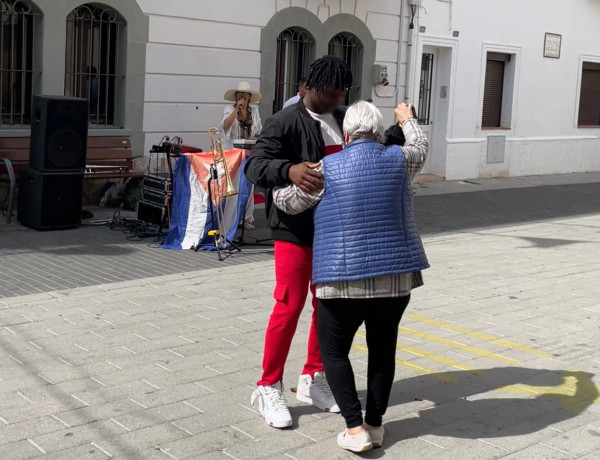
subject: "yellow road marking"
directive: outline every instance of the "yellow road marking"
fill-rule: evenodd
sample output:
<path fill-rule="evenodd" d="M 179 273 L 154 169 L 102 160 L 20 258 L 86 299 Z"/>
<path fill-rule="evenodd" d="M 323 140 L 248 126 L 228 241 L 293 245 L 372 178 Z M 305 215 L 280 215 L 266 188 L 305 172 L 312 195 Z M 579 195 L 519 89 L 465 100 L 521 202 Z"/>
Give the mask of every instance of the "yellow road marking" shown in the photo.
<path fill-rule="evenodd" d="M 466 365 L 460 363 L 451 359 L 445 358 L 441 356 L 431 353 L 421 349 L 402 344 L 398 344 L 397 349 L 441 363 L 462 370 L 467 371 L 474 374 L 481 375 L 485 374 L 485 371 L 480 371 Z"/>
<path fill-rule="evenodd" d="M 400 359 L 396 357 L 396 364 L 422 373 L 423 374 L 431 375 L 435 379 L 443 383 L 459 383 L 458 379 L 444 372 L 435 371 Z M 368 350 L 366 347 L 353 343 L 351 348 L 362 353 L 368 354 Z"/>
<path fill-rule="evenodd" d="M 451 347 L 475 354 L 479 356 L 485 357 L 503 362 L 510 365 L 516 365 L 520 363 L 516 360 L 509 358 L 484 350 L 480 348 L 471 346 L 447 339 L 442 338 L 431 334 L 429 334 L 404 327 L 400 327 L 399 331 L 403 334 L 414 336 L 419 338 Z"/>
<path fill-rule="evenodd" d="M 524 351 L 546 357 L 550 357 L 548 353 L 543 351 L 495 337 L 490 335 L 481 333 L 431 319 L 412 313 L 406 313 L 405 316 L 409 318 L 423 323 L 428 324 L 444 329 L 450 330 L 465 335 L 475 337 L 490 342 L 495 343 L 504 347 Z"/>
<path fill-rule="evenodd" d="M 596 386 L 587 373 L 579 371 L 559 371 L 564 380 L 560 385 L 552 386 L 540 386 L 517 384 L 494 388 L 492 384 L 489 391 L 497 390 L 506 393 L 518 395 L 528 395 L 534 397 L 546 396 L 556 400 L 564 410 L 577 415 L 582 413 L 592 404 L 600 405 L 600 386 Z M 431 319 L 415 314 L 409 313 L 405 315 L 414 320 L 481 339 L 508 348 L 515 349 L 547 357 L 549 353 L 495 337 Z M 408 328 L 400 327 L 399 331 L 404 334 L 411 335 L 419 338 L 466 351 L 478 355 L 501 361 L 509 365 L 519 365 L 518 361 L 478 348 Z M 453 360 L 431 353 L 425 350 L 399 343 L 397 349 L 475 374 L 486 375 L 486 370 L 477 370 Z M 432 377 L 442 383 L 460 383 L 460 380 L 450 373 L 436 371 L 396 358 L 397 365 L 412 369 Z M 354 343 L 351 348 L 362 353 L 368 353 L 368 348 Z M 366 338 L 364 332 L 360 331 L 356 334 L 362 338 Z"/>
<path fill-rule="evenodd" d="M 418 356 L 428 359 L 462 370 L 467 371 L 474 374 L 480 375 L 485 373 L 451 359 L 438 355 L 434 354 L 422 349 L 414 347 L 400 343 L 397 345 L 397 349 Z M 367 336 L 361 331 L 357 332 L 357 336 L 364 338 Z"/>

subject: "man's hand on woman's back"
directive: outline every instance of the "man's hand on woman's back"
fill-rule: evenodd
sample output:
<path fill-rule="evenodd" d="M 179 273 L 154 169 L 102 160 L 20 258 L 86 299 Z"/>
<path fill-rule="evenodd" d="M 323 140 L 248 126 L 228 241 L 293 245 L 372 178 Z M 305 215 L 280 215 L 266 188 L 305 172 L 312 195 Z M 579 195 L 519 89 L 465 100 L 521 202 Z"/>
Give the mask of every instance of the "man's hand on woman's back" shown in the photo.
<path fill-rule="evenodd" d="M 289 170 L 288 176 L 290 180 L 302 190 L 307 193 L 311 193 L 318 192 L 323 189 L 324 185 L 323 180 L 323 174 L 315 169 L 319 164 L 305 162 L 292 166 Z"/>

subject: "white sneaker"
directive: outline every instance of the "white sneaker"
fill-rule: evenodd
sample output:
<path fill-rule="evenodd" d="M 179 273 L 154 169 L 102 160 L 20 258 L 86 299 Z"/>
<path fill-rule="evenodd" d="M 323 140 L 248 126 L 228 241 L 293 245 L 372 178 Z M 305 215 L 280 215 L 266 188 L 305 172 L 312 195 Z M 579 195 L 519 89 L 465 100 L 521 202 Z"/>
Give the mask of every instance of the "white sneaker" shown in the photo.
<path fill-rule="evenodd" d="M 283 384 L 280 382 L 273 386 L 259 386 L 253 393 L 251 399 L 251 405 L 254 406 L 258 401 L 258 409 L 268 425 L 277 428 L 283 428 L 290 427 L 292 423 L 291 415 L 287 407 L 283 391 Z"/>
<path fill-rule="evenodd" d="M 366 452 L 372 449 L 373 447 L 369 433 L 366 430 L 356 435 L 350 435 L 346 430 L 338 434 L 337 441 L 338 445 L 343 449 L 356 453 Z"/>
<path fill-rule="evenodd" d="M 250 231 L 255 230 L 256 227 L 250 221 L 246 220 L 245 222 L 244 220 L 243 226 L 245 230 L 249 230 Z"/>
<path fill-rule="evenodd" d="M 318 372 L 314 374 L 314 379 L 308 374 L 300 376 L 296 394 L 297 400 L 313 405 L 318 408 L 327 412 L 339 413 L 340 411 L 323 372 Z"/>

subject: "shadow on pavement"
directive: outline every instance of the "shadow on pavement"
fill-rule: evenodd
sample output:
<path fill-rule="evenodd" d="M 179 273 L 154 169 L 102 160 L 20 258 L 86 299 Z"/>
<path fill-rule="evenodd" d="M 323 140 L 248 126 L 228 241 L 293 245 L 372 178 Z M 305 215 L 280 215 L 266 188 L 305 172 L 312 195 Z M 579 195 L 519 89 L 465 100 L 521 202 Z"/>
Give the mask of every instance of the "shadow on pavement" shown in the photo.
<path fill-rule="evenodd" d="M 600 183 L 530 187 L 510 189 L 415 196 L 415 213 L 418 225 L 422 235 L 427 235 L 520 224 L 536 221 L 572 217 L 600 212 Z"/>
<path fill-rule="evenodd" d="M 30 350 L 17 347 L 0 337 L 0 352 L 13 357 L 24 364 L 22 370 L 31 379 L 38 384 L 35 389 L 42 388 L 50 398 L 44 402 L 50 407 L 59 406 L 57 413 L 69 413 L 72 418 L 77 420 L 76 424 L 71 421 L 65 429 L 50 431 L 44 435 L 56 434 L 56 439 L 60 440 L 61 436 L 70 437 L 81 430 L 82 426 L 94 427 L 84 435 L 90 437 L 88 442 L 98 438 L 108 439 L 122 452 L 134 452 L 136 446 L 122 440 L 114 430 L 110 430 L 101 422 L 108 417 L 99 417 L 95 411 L 97 407 L 81 403 L 74 399 L 70 392 L 63 390 L 60 384 L 77 381 L 83 384 L 77 393 L 83 394 L 93 391 L 97 393 L 102 397 L 106 396 L 106 404 L 115 403 L 122 403 L 126 401 L 125 397 L 113 399 L 110 394 L 110 388 L 102 389 L 98 392 L 98 384 L 90 378 L 90 373 L 85 370 L 85 366 L 71 366 L 70 370 L 65 372 L 65 377 L 59 381 L 51 383 L 43 374 L 47 373 L 43 364 L 32 363 L 25 352 Z M 3 443 L 19 441 L 23 437 L 19 432 L 19 424 L 35 417 L 28 412 L 33 410 L 37 418 L 41 412 L 38 404 L 32 405 L 23 411 L 23 417 L 18 417 L 16 421 L 7 428 L 0 438 Z M 16 398 L 3 401 L 3 413 L 8 417 L 24 406 Z M 14 394 L 18 390 L 25 391 L 29 388 L 23 386 L 24 381 L 17 379 L 9 379 L 10 384 L 15 388 L 4 388 L 4 391 L 10 391 Z M 61 357 L 45 348 L 42 352 L 43 363 L 57 362 Z M 147 410 L 142 413 L 155 424 L 159 424 L 165 421 L 151 415 L 151 411 Z M 28 339 L 35 337 L 21 331 L 21 335 Z M 66 442 L 64 449 L 72 447 Z M 94 452 L 93 448 L 90 453 Z"/>
<path fill-rule="evenodd" d="M 491 234 L 495 237 L 502 237 L 522 240 L 523 241 L 528 244 L 524 246 L 518 246 L 514 249 L 526 249 L 530 248 L 545 249 L 550 249 L 577 244 L 600 244 L 596 241 L 571 239 L 536 237 L 532 237 L 499 233 L 495 232 L 491 233 L 485 233 L 471 232 L 475 235 L 488 236 Z"/>
<path fill-rule="evenodd" d="M 437 374 L 424 375 L 395 381 L 389 406 L 419 402 L 418 418 L 413 416 L 385 423 L 386 435 L 383 448 L 371 451 L 365 457 L 378 458 L 384 455 L 386 448 L 404 440 L 429 435 L 468 439 L 496 438 L 527 435 L 577 416 L 583 412 L 599 398 L 599 391 L 592 381 L 593 374 L 574 371 L 561 371 L 515 367 L 504 367 L 481 370 L 443 373 L 444 379 L 454 379 L 459 383 L 443 383 L 435 381 Z M 360 395 L 364 402 L 367 396 L 363 390 Z M 488 392 L 496 392 L 489 395 L 482 395 Z"/>
<path fill-rule="evenodd" d="M 235 255 L 220 263 L 214 254 L 189 251 L 165 251 L 155 244 L 152 237 L 139 241 L 128 239 L 128 233 L 99 226 L 80 227 L 72 230 L 39 232 L 25 228 L 16 223 L 9 225 L 0 225 L 0 265 L 22 267 L 11 272 L 11 278 L 0 282 L 0 297 L 6 297 L 101 284 L 121 280 L 130 280 L 270 260 L 273 250 L 269 240 L 270 234 L 264 208 L 260 204 L 255 211 L 256 231 L 246 232 L 242 254 Z M 480 230 L 552 219 L 559 219 L 600 212 L 600 183 L 544 186 L 433 195 L 419 195 L 415 197 L 415 211 L 418 224 L 423 236 Z M 577 229 L 568 222 L 555 222 L 559 234 L 554 238 L 522 237 L 526 247 L 552 248 L 581 242 L 572 236 Z M 61 269 L 60 280 L 49 279 L 47 273 L 54 273 L 58 265 Z M 264 241 L 263 245 L 257 246 L 250 244 L 258 239 Z M 112 215 L 113 210 L 106 210 L 107 215 Z"/>
<path fill-rule="evenodd" d="M 600 212 L 600 183 L 580 184 L 531 187 L 434 195 L 415 196 L 415 214 L 422 235 L 458 232 L 468 230 L 484 229 L 551 219 L 564 218 Z M 105 227 L 97 227 L 91 226 L 70 230 L 39 232 L 21 227 L 18 232 L 5 232 L 0 240 L 0 249 L 19 249 L 51 252 L 53 247 L 67 246 L 75 240 L 80 244 L 72 250 L 80 254 L 101 254 L 110 255 L 114 249 L 115 255 L 121 255 L 136 247 L 145 246 L 152 241 L 152 237 L 141 241 L 126 240 L 128 235 L 119 231 L 112 231 Z M 255 239 L 266 240 L 271 237 L 264 209 L 257 208 L 255 212 L 256 231 L 247 232 L 246 241 L 252 243 Z M 553 241 L 540 242 L 543 247 L 553 246 Z M 109 247 L 116 244 L 122 245 L 120 249 Z M 126 250 L 122 246 L 127 244 L 131 245 Z M 248 244 L 247 248 L 253 248 L 252 244 Z"/>
<path fill-rule="evenodd" d="M 112 230 L 106 226 L 82 226 L 71 229 L 38 231 L 24 227 L 19 224 L 14 224 L 15 226 L 9 230 L 0 228 L 0 250 L 9 251 L 13 254 L 35 252 L 53 254 L 51 253 L 86 255 L 123 255 L 135 252 L 135 247 L 131 243 L 141 243 L 145 245 L 152 242 L 152 237 L 144 240 L 127 239 L 129 235 L 119 230 Z"/>

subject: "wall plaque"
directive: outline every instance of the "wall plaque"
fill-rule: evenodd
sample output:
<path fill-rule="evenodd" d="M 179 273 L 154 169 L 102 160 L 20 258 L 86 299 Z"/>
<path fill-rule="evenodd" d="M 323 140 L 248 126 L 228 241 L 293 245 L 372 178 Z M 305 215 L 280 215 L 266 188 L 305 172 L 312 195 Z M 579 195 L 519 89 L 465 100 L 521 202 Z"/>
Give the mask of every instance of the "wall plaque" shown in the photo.
<path fill-rule="evenodd" d="M 544 57 L 551 58 L 560 59 L 561 49 L 562 35 L 551 33 L 545 33 L 544 53 Z"/>

